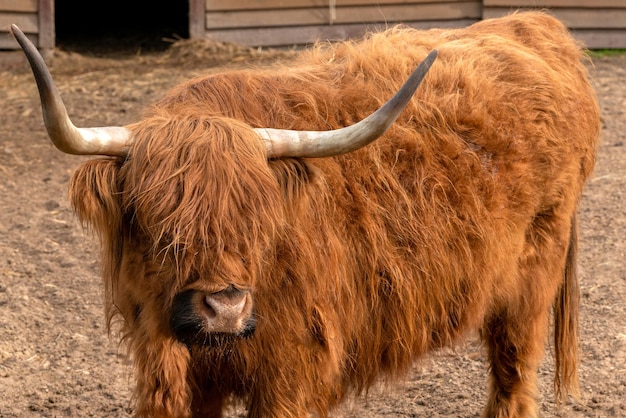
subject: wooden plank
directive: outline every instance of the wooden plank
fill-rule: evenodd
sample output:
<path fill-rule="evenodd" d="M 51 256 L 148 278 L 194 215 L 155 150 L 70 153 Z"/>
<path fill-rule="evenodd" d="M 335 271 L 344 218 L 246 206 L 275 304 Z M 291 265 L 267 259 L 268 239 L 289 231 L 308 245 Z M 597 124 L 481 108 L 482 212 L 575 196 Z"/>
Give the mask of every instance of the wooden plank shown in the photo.
<path fill-rule="evenodd" d="M 483 5 L 488 7 L 495 6 L 524 7 L 555 7 L 578 8 L 626 8 L 626 0 L 483 0 Z"/>
<path fill-rule="evenodd" d="M 0 31 L 8 32 L 11 24 L 15 24 L 25 33 L 38 33 L 38 19 L 37 14 L 29 13 L 0 13 Z"/>
<path fill-rule="evenodd" d="M 264 10 L 271 9 L 300 8 L 323 7 L 329 8 L 329 0 L 205 0 L 206 11 Z M 336 0 L 336 7 L 351 6 L 375 6 L 389 4 L 408 4 L 453 2 L 458 0 Z M 479 4 L 482 0 L 474 0 Z"/>
<path fill-rule="evenodd" d="M 382 30 L 393 25 L 382 23 L 358 24 L 320 25 L 290 27 L 256 28 L 213 30 L 206 32 L 206 37 L 213 40 L 234 43 L 251 46 L 279 47 L 310 44 L 316 41 L 338 41 L 361 36 L 366 32 Z M 476 22 L 479 19 L 458 19 L 460 20 L 406 21 L 402 25 L 423 29 L 440 28 L 455 28 L 464 27 Z"/>
<path fill-rule="evenodd" d="M 297 8 L 320 7 L 324 6 L 328 7 L 328 0 L 205 0 L 205 5 L 206 11 L 217 11 L 240 10 L 258 10 L 269 9 L 292 8 Z"/>
<path fill-rule="evenodd" d="M 8 11 L 13 12 L 37 12 L 38 0 L 0 0 L 0 12 Z"/>
<path fill-rule="evenodd" d="M 589 29 L 597 28 L 610 29 L 618 29 L 626 27 L 626 8 L 622 9 L 603 9 L 599 8 L 589 9 L 579 9 L 555 8 L 550 10 L 551 14 L 560 20 L 570 28 Z M 510 13 L 513 9 L 501 7 L 485 7 L 483 10 L 483 19 L 492 18 L 502 16 Z"/>
<path fill-rule="evenodd" d="M 218 12 L 211 12 L 206 14 L 206 28 L 211 29 L 307 25 L 360 23 L 375 22 L 396 22 L 416 20 L 440 20 L 474 18 L 478 19 L 481 15 L 481 7 L 479 2 L 455 2 L 451 3 L 400 5 L 357 7 L 336 7 L 336 18 L 332 21 L 327 8 L 295 9 L 285 9 L 266 11 Z"/>
<path fill-rule="evenodd" d="M 55 44 L 55 23 L 54 4 L 54 0 L 39 0 L 39 11 L 38 15 L 39 25 L 39 31 L 38 48 L 54 48 Z"/>
<path fill-rule="evenodd" d="M 6 48 L 3 39 L 2 34 L 0 34 L 0 69 L 22 67 L 28 65 L 27 61 L 24 55 L 21 51 L 15 50 L 10 50 Z"/>
<path fill-rule="evenodd" d="M 0 49 L 7 50 L 15 50 L 19 49 L 19 45 L 13 36 L 7 32 L 0 32 Z M 34 34 L 28 34 L 29 39 L 36 45 L 38 42 L 38 36 Z"/>
<path fill-rule="evenodd" d="M 586 29 L 575 29 L 571 31 L 575 37 L 580 40 L 590 49 L 626 49 L 626 29 L 616 29 L 612 30 L 608 29 L 592 29 L 594 30 Z"/>

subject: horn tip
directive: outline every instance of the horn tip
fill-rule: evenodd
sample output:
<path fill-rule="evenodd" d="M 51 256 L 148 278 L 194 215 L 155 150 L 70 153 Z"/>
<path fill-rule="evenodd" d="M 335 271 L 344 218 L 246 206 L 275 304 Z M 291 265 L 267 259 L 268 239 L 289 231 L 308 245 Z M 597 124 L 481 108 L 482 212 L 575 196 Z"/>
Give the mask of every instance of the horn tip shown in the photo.
<path fill-rule="evenodd" d="M 10 27 L 10 29 L 12 33 L 14 36 L 18 34 L 22 34 L 23 33 L 19 27 L 15 24 L 11 24 Z"/>

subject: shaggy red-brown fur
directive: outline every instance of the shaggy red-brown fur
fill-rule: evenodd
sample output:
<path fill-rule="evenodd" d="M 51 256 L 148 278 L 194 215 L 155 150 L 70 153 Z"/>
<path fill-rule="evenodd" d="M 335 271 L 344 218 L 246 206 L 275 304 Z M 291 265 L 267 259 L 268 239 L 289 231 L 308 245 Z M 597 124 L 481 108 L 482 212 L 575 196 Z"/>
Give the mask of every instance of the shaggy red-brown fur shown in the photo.
<path fill-rule="evenodd" d="M 545 13 L 531 12 L 480 22 L 464 29 L 419 31 L 398 26 L 356 42 L 322 45 L 302 53 L 298 61 L 286 68 L 242 70 L 196 79 L 175 88 L 130 128 L 136 139 L 127 158 L 89 160 L 76 171 L 71 184 L 71 201 L 83 221 L 94 227 L 103 240 L 108 319 L 119 318 L 136 367 L 136 414 L 141 417 L 222 416 L 222 408 L 234 398 L 245 401 L 250 417 L 323 417 L 347 395 L 362 393 L 380 377 L 400 377 L 414 361 L 430 351 L 456 342 L 471 330 L 479 329 L 489 353 L 490 389 L 484 415 L 490 417 L 526 417 L 536 414 L 536 372 L 548 334 L 551 307 L 555 308 L 556 389 L 560 399 L 576 388 L 577 347 L 576 208 L 584 182 L 592 171 L 599 132 L 599 112 L 584 64 L 584 53 L 562 24 Z M 440 54 L 407 109 L 381 139 L 355 152 L 333 158 L 268 160 L 265 147 L 253 131 L 254 127 L 324 130 L 350 125 L 365 117 L 390 98 L 426 54 L 436 47 Z M 231 285 L 252 290 L 257 328 L 252 338 L 228 339 L 218 346 L 184 345 L 170 330 L 173 298 L 190 286 L 210 293 Z"/>

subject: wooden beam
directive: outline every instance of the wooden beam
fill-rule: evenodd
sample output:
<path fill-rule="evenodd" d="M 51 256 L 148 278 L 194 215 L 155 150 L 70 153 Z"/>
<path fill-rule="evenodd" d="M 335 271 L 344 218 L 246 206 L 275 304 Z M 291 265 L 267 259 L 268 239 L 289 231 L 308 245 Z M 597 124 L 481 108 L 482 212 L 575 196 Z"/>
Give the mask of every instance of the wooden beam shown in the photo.
<path fill-rule="evenodd" d="M 55 47 L 55 23 L 54 0 L 39 0 L 38 20 L 39 30 L 38 46 L 40 49 L 45 48 L 51 49 Z"/>
<path fill-rule="evenodd" d="M 284 9 L 232 12 L 209 12 L 206 16 L 206 29 L 213 29 L 286 26 L 360 23 L 377 22 L 395 22 L 425 20 L 441 20 L 470 18 L 477 19 L 481 17 L 481 7 L 479 2 L 466 2 L 459 1 L 453 2 L 405 5 L 336 7 L 336 19 L 331 21 L 327 8 L 291 9 Z"/>
<path fill-rule="evenodd" d="M 205 32 L 205 0 L 189 0 L 189 35 L 190 39 L 199 39 L 203 37 Z"/>

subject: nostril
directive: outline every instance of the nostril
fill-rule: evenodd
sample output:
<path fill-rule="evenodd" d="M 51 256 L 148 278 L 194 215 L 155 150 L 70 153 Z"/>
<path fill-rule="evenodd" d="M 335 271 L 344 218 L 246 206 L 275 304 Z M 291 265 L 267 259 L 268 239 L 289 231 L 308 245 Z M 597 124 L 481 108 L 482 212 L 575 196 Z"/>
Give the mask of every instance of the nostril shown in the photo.
<path fill-rule="evenodd" d="M 208 318 L 212 319 L 216 317 L 217 313 L 213 305 L 211 304 L 215 302 L 213 301 L 211 295 L 207 295 L 204 299 L 205 307 L 206 308 L 205 313 L 206 314 Z"/>

